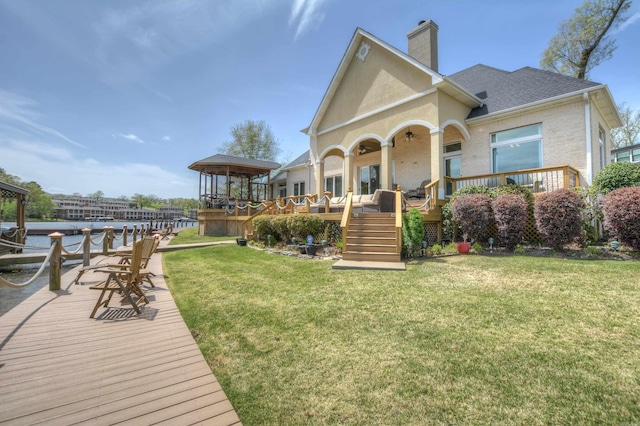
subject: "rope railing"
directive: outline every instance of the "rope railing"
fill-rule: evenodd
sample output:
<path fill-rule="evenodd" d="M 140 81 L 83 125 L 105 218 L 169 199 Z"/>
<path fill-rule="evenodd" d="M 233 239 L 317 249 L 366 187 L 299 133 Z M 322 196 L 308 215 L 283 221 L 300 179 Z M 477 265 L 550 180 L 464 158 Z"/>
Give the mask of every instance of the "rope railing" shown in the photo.
<path fill-rule="evenodd" d="M 100 239 L 99 237 L 98 241 L 94 241 L 94 239 L 90 238 L 90 240 L 92 244 L 97 246 L 102 244 L 107 234 L 107 231 L 103 231 L 100 235 Z"/>
<path fill-rule="evenodd" d="M 83 248 L 85 239 L 89 238 L 90 240 L 90 237 L 88 237 L 88 234 L 85 234 L 80 242 L 76 243 L 73 243 L 66 246 L 62 245 L 61 248 L 63 253 L 68 254 L 78 254 Z M 70 251 L 66 249 L 66 247 L 70 247 L 75 245 L 79 245 L 78 246 L 74 251 Z"/>
<path fill-rule="evenodd" d="M 22 288 L 26 287 L 34 282 L 38 279 L 43 272 L 46 266 L 49 262 L 54 252 L 59 241 L 58 240 L 54 240 L 48 251 L 47 255 L 39 269 L 34 275 L 34 276 L 27 281 L 19 284 L 13 283 L 1 277 L 0 278 L 0 285 L 11 288 Z"/>
<path fill-rule="evenodd" d="M 5 240 L 0 240 L 0 245 L 12 248 L 21 249 L 43 250 L 45 250 L 49 248 L 50 247 L 34 246 L 29 246 L 24 244 L 16 243 L 11 241 Z"/>

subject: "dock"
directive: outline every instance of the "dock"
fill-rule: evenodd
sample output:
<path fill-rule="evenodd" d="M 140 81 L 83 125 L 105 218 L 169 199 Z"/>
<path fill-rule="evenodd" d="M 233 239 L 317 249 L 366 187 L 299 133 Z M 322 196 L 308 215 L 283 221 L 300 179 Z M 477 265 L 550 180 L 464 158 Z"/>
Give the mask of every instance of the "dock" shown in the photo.
<path fill-rule="evenodd" d="M 88 318 L 100 293 L 88 288 L 101 278 L 100 274 L 84 274 L 84 285 L 71 284 L 77 273 L 77 267 L 63 275 L 61 291 L 53 291 L 43 288 L 0 318 L 0 423 L 11 425 L 37 424 L 58 425 L 82 424 L 103 425 L 118 423 L 140 425 L 160 423 L 181 425 L 198 424 L 223 425 L 239 425 L 240 421 L 232 405 L 209 367 L 178 310 L 162 274 L 161 253 L 155 253 L 148 266 L 156 275 L 153 279 L 156 288 L 145 287 L 145 292 L 150 301 L 139 315 L 115 295 L 108 308 L 100 308 L 95 319 Z"/>

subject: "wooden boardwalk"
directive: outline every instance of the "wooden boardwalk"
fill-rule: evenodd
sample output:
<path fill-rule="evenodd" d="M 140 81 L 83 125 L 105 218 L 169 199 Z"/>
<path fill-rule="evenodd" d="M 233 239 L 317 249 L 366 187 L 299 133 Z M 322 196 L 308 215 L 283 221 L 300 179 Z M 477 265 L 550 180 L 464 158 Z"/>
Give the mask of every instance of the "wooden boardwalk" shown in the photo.
<path fill-rule="evenodd" d="M 148 265 L 157 275 L 153 280 L 156 287 L 145 290 L 150 302 L 138 317 L 130 305 L 120 305 L 120 298 L 115 294 L 108 309 L 100 308 L 94 320 L 88 318 L 99 295 L 99 291 L 89 290 L 89 284 L 98 280 L 101 275 L 90 273 L 84 275 L 85 285 L 70 284 L 76 274 L 75 269 L 62 276 L 62 290 L 51 293 L 46 286 L 0 318 L 0 424 L 31 425 L 37 424 L 56 425 L 89 424 L 93 425 L 122 424 L 145 425 L 155 424 L 188 425 L 192 424 L 233 425 L 240 424 L 238 416 L 204 359 L 180 314 L 162 276 L 161 254 L 155 254 Z"/>

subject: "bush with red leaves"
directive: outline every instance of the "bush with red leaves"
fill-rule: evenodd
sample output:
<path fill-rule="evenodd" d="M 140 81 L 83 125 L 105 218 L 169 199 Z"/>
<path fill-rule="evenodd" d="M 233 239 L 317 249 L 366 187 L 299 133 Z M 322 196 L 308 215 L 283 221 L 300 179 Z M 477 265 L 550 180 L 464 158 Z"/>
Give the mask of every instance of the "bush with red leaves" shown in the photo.
<path fill-rule="evenodd" d="M 470 194 L 456 197 L 452 204 L 451 210 L 454 221 L 459 224 L 466 236 L 470 237 L 473 242 L 477 242 L 485 236 L 489 227 L 493 220 L 493 216 L 491 206 L 491 199 L 488 195 L 480 194 Z"/>
<path fill-rule="evenodd" d="M 640 249 L 640 187 L 631 187 L 621 188 L 610 192 L 605 196 L 603 205 L 604 221 L 605 228 L 623 242 L 637 250 Z"/>
<path fill-rule="evenodd" d="M 581 236 L 581 210 L 585 205 L 583 200 L 576 192 L 566 189 L 560 189 L 555 191 L 541 194 L 536 198 L 534 206 L 534 216 L 536 221 L 536 225 L 544 243 L 557 250 L 562 250 L 565 246 L 570 244 Z"/>
<path fill-rule="evenodd" d="M 528 203 L 522 195 L 514 194 L 499 195 L 493 202 L 492 207 L 497 229 L 498 243 L 506 246 L 507 249 L 511 251 L 520 243 L 524 235 L 528 216 Z"/>

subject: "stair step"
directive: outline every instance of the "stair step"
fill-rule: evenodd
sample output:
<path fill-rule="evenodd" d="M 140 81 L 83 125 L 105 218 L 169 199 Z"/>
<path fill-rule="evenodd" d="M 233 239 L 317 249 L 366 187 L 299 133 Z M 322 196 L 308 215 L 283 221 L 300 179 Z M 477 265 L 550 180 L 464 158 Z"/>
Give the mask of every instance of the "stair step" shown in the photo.
<path fill-rule="evenodd" d="M 342 253 L 342 257 L 344 260 L 357 261 L 367 261 L 390 262 L 400 262 L 400 254 L 392 253 L 359 252 L 357 253 L 348 251 Z"/>
<path fill-rule="evenodd" d="M 387 253 L 396 253 L 396 248 L 395 244 L 393 245 L 369 244 L 354 244 L 348 243 L 346 249 L 350 252 L 364 252 Z"/>

